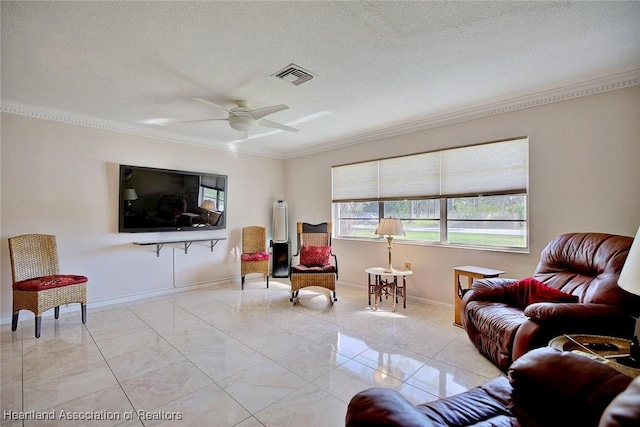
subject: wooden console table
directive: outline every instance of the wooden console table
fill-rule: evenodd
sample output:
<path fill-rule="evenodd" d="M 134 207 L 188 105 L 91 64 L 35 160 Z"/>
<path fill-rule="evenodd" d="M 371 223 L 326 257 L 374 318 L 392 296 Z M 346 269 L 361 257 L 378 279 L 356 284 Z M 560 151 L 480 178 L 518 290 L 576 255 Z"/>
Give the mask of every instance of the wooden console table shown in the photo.
<path fill-rule="evenodd" d="M 480 279 L 497 277 L 506 271 L 496 270 L 481 267 L 471 266 L 461 266 L 459 267 L 454 267 L 454 301 L 455 305 L 454 318 L 454 325 L 462 327 L 460 317 L 460 310 L 461 300 L 465 290 L 471 288 L 474 279 Z M 463 289 L 460 282 L 460 276 L 466 276 L 468 280 L 466 288 Z"/>
<path fill-rule="evenodd" d="M 202 242 L 206 241 L 210 242 L 210 246 L 212 253 L 214 247 L 218 242 L 222 240 L 226 240 L 226 238 L 219 238 L 214 238 L 191 239 L 179 240 L 156 241 L 152 242 L 133 242 L 133 244 L 143 246 L 156 245 L 156 253 L 158 258 L 160 251 L 165 244 L 172 244 L 177 243 L 184 244 L 184 250 L 186 255 L 188 250 L 193 242 Z"/>

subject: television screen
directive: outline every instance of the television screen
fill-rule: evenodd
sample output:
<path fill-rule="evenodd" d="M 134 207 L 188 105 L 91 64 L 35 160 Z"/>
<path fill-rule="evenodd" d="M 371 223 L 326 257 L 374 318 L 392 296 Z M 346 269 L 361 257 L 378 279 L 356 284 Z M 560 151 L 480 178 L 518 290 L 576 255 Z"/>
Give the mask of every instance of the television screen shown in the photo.
<path fill-rule="evenodd" d="M 228 177 L 224 175 L 161 169 L 124 165 L 120 165 L 119 182 L 120 197 L 119 210 L 119 232 L 191 231 L 221 229 L 226 228 L 227 183 Z"/>

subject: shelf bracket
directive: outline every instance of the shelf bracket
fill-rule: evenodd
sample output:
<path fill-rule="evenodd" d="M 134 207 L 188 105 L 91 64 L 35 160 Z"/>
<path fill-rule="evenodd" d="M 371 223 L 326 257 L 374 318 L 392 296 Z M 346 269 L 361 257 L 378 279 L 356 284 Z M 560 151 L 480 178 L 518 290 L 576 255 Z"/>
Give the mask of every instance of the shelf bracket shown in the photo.
<path fill-rule="evenodd" d="M 188 254 L 188 250 L 193 242 L 203 242 L 207 241 L 210 242 L 211 253 L 214 247 L 218 242 L 222 240 L 226 240 L 226 238 L 204 238 L 202 239 L 183 240 L 171 241 L 143 242 L 133 242 L 133 244 L 145 246 L 152 245 L 156 245 L 156 256 L 159 257 L 161 250 L 165 244 L 184 244 L 184 250 L 185 254 Z"/>

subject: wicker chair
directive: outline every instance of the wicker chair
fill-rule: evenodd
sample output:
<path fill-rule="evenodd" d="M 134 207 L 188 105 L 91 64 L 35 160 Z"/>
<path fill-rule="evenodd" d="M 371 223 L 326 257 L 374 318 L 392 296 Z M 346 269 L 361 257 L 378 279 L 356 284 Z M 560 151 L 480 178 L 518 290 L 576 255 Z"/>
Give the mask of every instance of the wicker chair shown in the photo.
<path fill-rule="evenodd" d="M 253 273 L 260 273 L 265 276 L 267 288 L 269 287 L 269 255 L 266 249 L 266 228 L 258 226 L 249 226 L 242 229 L 242 243 L 241 266 L 241 289 L 244 289 L 245 275 Z"/>
<path fill-rule="evenodd" d="M 55 319 L 59 319 L 59 309 L 60 305 L 72 303 L 81 303 L 82 324 L 86 324 L 86 288 L 87 278 L 79 275 L 59 275 L 59 263 L 55 235 L 27 234 L 8 239 L 13 283 L 13 305 L 12 332 L 17 329 L 19 310 L 29 310 L 35 314 L 35 337 L 39 339 L 41 331 L 41 315 L 51 308 L 55 308 L 54 315 Z"/>
<path fill-rule="evenodd" d="M 313 286 L 325 288 L 332 292 L 330 299 L 331 303 L 337 301 L 335 284 L 338 277 L 338 264 L 336 255 L 331 252 L 331 235 L 332 223 L 328 222 L 316 224 L 297 222 L 297 253 L 292 256 L 290 266 L 291 295 L 290 302 L 297 303 L 300 289 Z M 298 263 L 294 262 L 294 258 L 298 258 Z"/>

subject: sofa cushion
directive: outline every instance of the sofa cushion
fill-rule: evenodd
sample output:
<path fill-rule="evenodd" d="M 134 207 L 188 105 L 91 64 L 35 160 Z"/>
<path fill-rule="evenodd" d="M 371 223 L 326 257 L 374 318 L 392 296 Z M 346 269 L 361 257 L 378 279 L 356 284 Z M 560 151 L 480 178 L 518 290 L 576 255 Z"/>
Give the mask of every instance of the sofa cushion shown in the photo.
<path fill-rule="evenodd" d="M 531 304 L 539 302 L 578 302 L 579 298 L 574 295 L 568 294 L 552 287 L 546 285 L 533 277 L 529 277 L 518 281 L 505 287 L 505 296 L 514 303 L 517 307 L 524 308 Z"/>
<path fill-rule="evenodd" d="M 322 266 L 329 264 L 329 258 L 331 251 L 331 246 L 315 246 L 303 244 L 301 248 L 300 260 L 300 264 L 301 264 L 307 267 Z"/>

